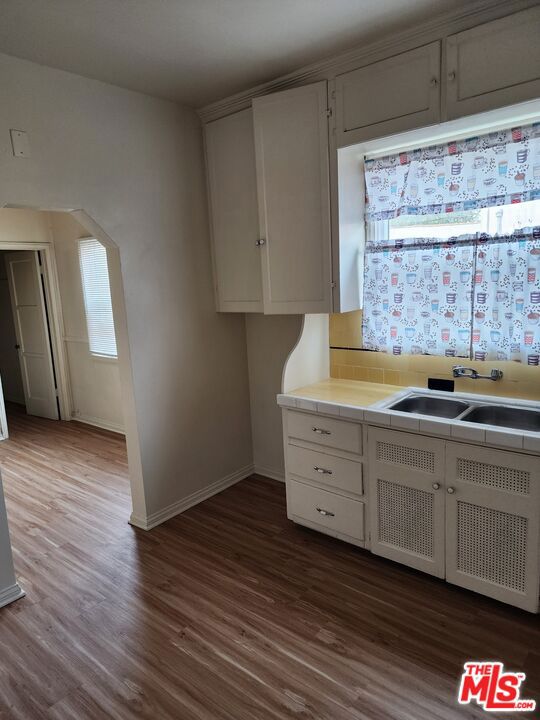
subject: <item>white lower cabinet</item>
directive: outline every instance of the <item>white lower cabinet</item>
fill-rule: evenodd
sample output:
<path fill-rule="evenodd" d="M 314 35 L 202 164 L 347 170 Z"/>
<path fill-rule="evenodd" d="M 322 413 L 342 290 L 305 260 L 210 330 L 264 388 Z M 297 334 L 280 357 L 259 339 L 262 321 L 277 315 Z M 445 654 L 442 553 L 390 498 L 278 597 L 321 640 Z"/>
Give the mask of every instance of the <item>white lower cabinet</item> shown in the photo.
<path fill-rule="evenodd" d="M 368 431 L 370 518 L 372 552 L 442 578 L 445 573 L 445 549 L 444 526 L 445 500 L 443 488 L 444 466 L 444 441 L 422 436 L 370 427 Z"/>
<path fill-rule="evenodd" d="M 295 480 L 291 480 L 288 487 L 288 511 L 290 517 L 300 523 L 355 544 L 364 544 L 364 503 L 357 500 L 345 497 Z"/>
<path fill-rule="evenodd" d="M 362 547 L 366 546 L 365 521 L 365 507 L 362 445 L 363 427 L 360 423 L 305 412 L 283 410 L 288 517 L 295 522 Z"/>
<path fill-rule="evenodd" d="M 511 452 L 435 439 L 419 435 L 370 427 L 368 433 L 369 488 L 371 544 L 372 552 L 445 578 L 450 582 L 533 612 L 539 611 L 539 589 L 540 463 L 537 457 Z"/>
<path fill-rule="evenodd" d="M 539 589 L 540 463 L 539 458 L 488 448 L 478 448 L 456 443 L 447 443 L 446 460 L 446 578 L 450 582 L 533 612 L 538 611 Z"/>
<path fill-rule="evenodd" d="M 452 583 L 532 612 L 538 612 L 540 584 L 540 460 L 538 456 L 434 438 L 420 434 L 369 426 L 360 422 L 290 409 L 283 409 L 288 517 L 295 522 L 370 550 L 374 553 L 433 575 Z"/>

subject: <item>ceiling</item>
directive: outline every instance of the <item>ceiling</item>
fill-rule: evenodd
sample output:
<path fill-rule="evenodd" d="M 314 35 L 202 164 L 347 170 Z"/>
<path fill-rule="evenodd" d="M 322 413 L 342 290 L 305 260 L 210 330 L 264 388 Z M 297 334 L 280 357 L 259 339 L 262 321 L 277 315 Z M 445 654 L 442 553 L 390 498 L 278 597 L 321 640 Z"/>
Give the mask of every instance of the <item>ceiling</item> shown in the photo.
<path fill-rule="evenodd" d="M 0 0 L 0 51 L 36 62 L 146 93 L 198 107 L 281 75 L 350 47 L 471 4 L 475 0 Z"/>

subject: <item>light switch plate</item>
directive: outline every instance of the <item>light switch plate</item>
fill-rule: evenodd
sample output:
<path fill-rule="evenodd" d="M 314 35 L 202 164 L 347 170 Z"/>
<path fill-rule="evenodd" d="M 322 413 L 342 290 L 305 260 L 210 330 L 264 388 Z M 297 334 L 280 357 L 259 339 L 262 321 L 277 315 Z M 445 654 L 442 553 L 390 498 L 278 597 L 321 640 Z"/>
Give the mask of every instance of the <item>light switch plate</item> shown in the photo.
<path fill-rule="evenodd" d="M 29 158 L 31 154 L 29 140 L 27 133 L 23 131 L 14 129 L 10 129 L 11 141 L 12 142 L 13 154 L 16 157 L 25 158 Z"/>

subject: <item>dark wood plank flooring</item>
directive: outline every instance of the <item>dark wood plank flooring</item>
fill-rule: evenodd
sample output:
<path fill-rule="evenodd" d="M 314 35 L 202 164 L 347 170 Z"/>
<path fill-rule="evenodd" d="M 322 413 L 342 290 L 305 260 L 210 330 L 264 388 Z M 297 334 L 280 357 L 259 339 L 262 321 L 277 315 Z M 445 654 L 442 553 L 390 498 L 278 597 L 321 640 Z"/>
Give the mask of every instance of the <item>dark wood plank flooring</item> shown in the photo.
<path fill-rule="evenodd" d="M 11 412 L 9 440 L 0 444 L 0 457 L 18 577 L 28 596 L 0 611 L 0 720 L 130 720 L 134 718 L 166 720 L 274 720 L 292 718 L 324 720 L 442 720 L 488 717 L 480 708 L 457 706 L 456 691 L 463 662 L 469 659 L 497 659 L 529 674 L 523 696 L 540 699 L 540 624 L 537 617 L 467 592 L 316 533 L 296 527 L 286 519 L 284 486 L 266 478 L 252 477 L 146 534 L 127 525 L 130 505 L 124 441 L 118 436 L 78 424 L 46 421 Z"/>

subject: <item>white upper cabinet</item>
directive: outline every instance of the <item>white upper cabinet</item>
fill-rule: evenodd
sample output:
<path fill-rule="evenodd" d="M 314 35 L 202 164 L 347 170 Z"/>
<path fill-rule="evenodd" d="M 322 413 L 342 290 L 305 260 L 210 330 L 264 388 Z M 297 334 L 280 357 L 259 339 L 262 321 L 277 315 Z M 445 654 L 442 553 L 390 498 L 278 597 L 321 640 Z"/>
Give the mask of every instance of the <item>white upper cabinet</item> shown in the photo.
<path fill-rule="evenodd" d="M 337 143 L 339 147 L 378 137 L 392 134 L 438 122 L 440 118 L 440 42 L 438 41 L 369 65 L 336 77 L 336 123 Z"/>
<path fill-rule="evenodd" d="M 451 119 L 516 103 L 540 96 L 540 5 L 482 25 L 449 37 L 446 42 L 446 115 Z"/>
<path fill-rule="evenodd" d="M 264 308 L 265 313 L 325 313 L 331 311 L 331 264 L 328 125 L 327 112 L 327 82 L 313 84 L 254 99 L 253 107 L 259 212 L 262 263 Z"/>
<path fill-rule="evenodd" d="M 210 123 L 205 126 L 206 157 L 217 310 L 222 311 L 259 312 L 263 311 L 260 251 L 256 243 L 259 237 L 256 177 L 252 113 L 249 109 Z"/>

